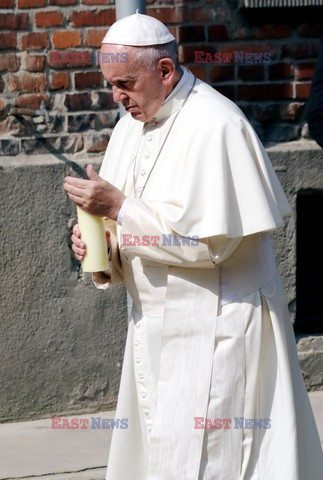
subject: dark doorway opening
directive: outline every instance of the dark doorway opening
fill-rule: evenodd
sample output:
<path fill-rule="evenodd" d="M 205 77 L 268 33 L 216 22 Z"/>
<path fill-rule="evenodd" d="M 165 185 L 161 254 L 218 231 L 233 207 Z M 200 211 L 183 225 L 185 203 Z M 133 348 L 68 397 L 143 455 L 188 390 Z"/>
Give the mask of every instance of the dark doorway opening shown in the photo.
<path fill-rule="evenodd" d="M 296 281 L 296 296 L 297 304 L 295 328 L 296 332 L 313 333 L 321 333 L 323 330 L 323 238 L 322 234 L 323 212 L 323 191 L 308 190 L 299 193 L 297 199 L 297 258 Z"/>

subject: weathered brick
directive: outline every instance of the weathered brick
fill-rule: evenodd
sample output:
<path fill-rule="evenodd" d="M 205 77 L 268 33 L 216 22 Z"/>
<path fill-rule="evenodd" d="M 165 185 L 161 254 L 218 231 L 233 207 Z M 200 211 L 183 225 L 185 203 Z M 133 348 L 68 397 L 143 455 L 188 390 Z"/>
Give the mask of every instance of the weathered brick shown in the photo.
<path fill-rule="evenodd" d="M 238 68 L 238 79 L 245 80 L 243 81 L 250 80 L 263 80 L 264 78 L 264 66 L 262 65 L 255 65 L 249 64 L 251 65 L 239 65 Z"/>
<path fill-rule="evenodd" d="M 65 132 L 65 115 L 49 115 L 49 120 L 43 123 L 36 126 L 37 131 L 41 131 L 44 133 L 54 133 Z"/>
<path fill-rule="evenodd" d="M 272 83 L 270 84 L 269 93 L 269 98 L 276 99 L 292 98 L 293 96 L 293 91 L 292 84 L 290 83 Z"/>
<path fill-rule="evenodd" d="M 71 24 L 75 27 L 94 26 L 102 26 L 106 25 L 111 26 L 115 21 L 115 9 L 104 9 L 106 10 L 93 11 L 89 11 L 73 12 L 70 17 Z"/>
<path fill-rule="evenodd" d="M 175 39 L 177 34 L 176 31 L 177 27 L 174 23 L 173 25 L 168 25 L 167 27 L 170 32 L 174 37 Z"/>
<path fill-rule="evenodd" d="M 316 57 L 318 53 L 318 42 L 307 42 L 309 43 L 301 42 L 303 43 L 298 43 L 286 44 L 281 47 L 281 55 L 284 59 L 284 57 L 289 57 L 297 59 L 311 57 Z"/>
<path fill-rule="evenodd" d="M 217 11 L 216 7 L 212 6 L 203 6 L 205 7 L 200 7 L 192 8 L 191 13 L 191 17 L 193 22 L 215 22 L 217 19 L 216 11 Z"/>
<path fill-rule="evenodd" d="M 250 103 L 238 102 L 237 103 L 239 107 L 246 116 L 247 118 L 251 118 L 253 115 L 253 110 L 254 104 Z"/>
<path fill-rule="evenodd" d="M 40 93 L 44 91 L 46 86 L 46 80 L 44 74 L 35 75 L 27 74 L 21 75 L 10 75 L 8 82 L 8 88 L 10 92 L 21 92 Z"/>
<path fill-rule="evenodd" d="M 2 76 L 0 76 L 0 92 L 2 92 L 4 88 L 4 82 Z"/>
<path fill-rule="evenodd" d="M 14 72 L 18 70 L 19 68 L 19 61 L 18 57 L 14 54 L 2 54 L 0 57 L 0 71 L 7 71 Z"/>
<path fill-rule="evenodd" d="M 60 136 L 57 138 L 58 142 L 58 146 L 55 148 L 63 152 L 69 153 L 72 154 L 80 151 L 83 150 L 83 140 L 82 135 L 70 135 L 66 136 Z"/>
<path fill-rule="evenodd" d="M 0 8 L 13 8 L 15 3 L 15 0 L 0 0 Z"/>
<path fill-rule="evenodd" d="M 47 134 L 50 133 L 58 133 L 64 131 L 64 127 L 65 115 L 50 115 L 46 119 L 44 115 L 39 115 L 36 122 L 34 117 L 25 115 L 23 122 L 17 120 L 16 116 L 8 116 L 5 122 L 0 122 L 0 134 L 9 134 L 15 136 L 35 136 L 35 133 Z M 24 115 L 24 109 L 18 109 L 19 115 Z M 15 109 L 14 114 L 17 114 L 17 109 Z"/>
<path fill-rule="evenodd" d="M 261 124 L 258 122 L 253 121 L 253 119 L 250 119 L 250 122 L 255 131 L 258 136 L 260 140 L 260 141 L 264 142 L 265 141 L 264 128 L 263 124 Z"/>
<path fill-rule="evenodd" d="M 107 29 L 102 30 L 96 29 L 94 30 L 87 30 L 85 36 L 85 45 L 89 47 L 101 47 L 101 44 L 104 37 L 107 31 Z"/>
<path fill-rule="evenodd" d="M 35 110 L 40 108 L 42 103 L 44 102 L 46 106 L 46 108 L 49 108 L 50 104 L 50 99 L 49 95 L 48 95 L 26 94 L 25 95 L 21 95 L 16 98 L 15 101 L 15 105 L 18 107 L 22 108 L 26 108 Z"/>
<path fill-rule="evenodd" d="M 285 104 L 280 106 L 280 118 L 283 120 L 291 120 L 296 121 L 300 119 L 302 114 L 304 110 L 305 105 L 304 103 L 296 102 L 291 102 L 293 103 Z"/>
<path fill-rule="evenodd" d="M 274 99 L 293 98 L 292 85 L 288 83 L 281 83 L 277 84 L 271 83 L 273 84 L 264 84 L 242 85 L 238 85 L 237 90 L 237 100 L 263 100 Z"/>
<path fill-rule="evenodd" d="M 92 60 L 91 53 L 87 51 L 88 52 L 72 51 L 65 52 L 57 51 L 49 51 L 48 62 L 50 67 L 54 69 L 77 68 L 86 68 L 92 64 Z"/>
<path fill-rule="evenodd" d="M 68 89 L 69 87 L 69 76 L 67 72 L 53 72 L 50 79 L 50 89 L 55 90 L 64 89 Z"/>
<path fill-rule="evenodd" d="M 110 0 L 82 0 L 82 4 L 89 5 L 105 5 L 112 4 L 115 3 Z"/>
<path fill-rule="evenodd" d="M 65 105 L 68 111 L 73 111 L 88 110 L 90 109 L 92 104 L 91 99 L 89 93 L 81 93 L 77 94 L 66 94 L 65 99 L 64 105 Z"/>
<path fill-rule="evenodd" d="M 206 81 L 206 67 L 201 65 L 190 65 L 186 67 L 198 78 L 204 81 Z"/>
<path fill-rule="evenodd" d="M 297 32 L 300 37 L 323 37 L 323 23 L 318 24 L 310 25 L 308 23 L 304 24 L 303 24 L 299 27 Z"/>
<path fill-rule="evenodd" d="M 18 155 L 19 151 L 19 149 L 20 141 L 16 139 L 11 139 L 5 140 L 7 139 L 3 139 L 1 140 L 0 141 L 0 155 L 3 156 L 14 156 Z"/>
<path fill-rule="evenodd" d="M 31 55 L 27 54 L 25 61 L 25 69 L 30 72 L 43 72 L 45 68 L 46 57 L 43 55 Z"/>
<path fill-rule="evenodd" d="M 223 95 L 230 99 L 234 101 L 236 96 L 235 89 L 236 88 L 232 85 L 216 85 L 215 88 L 218 91 Z"/>
<path fill-rule="evenodd" d="M 269 93 L 269 98 L 276 99 L 292 98 L 293 96 L 293 91 L 292 84 L 290 83 L 272 83 L 270 84 Z"/>
<path fill-rule="evenodd" d="M 15 116 L 9 115 L 4 121 L 0 122 L 0 136 L 8 136 L 6 135 L 14 136 L 25 136 L 33 134 L 33 125 L 32 121 L 30 117 L 25 117 L 23 122 L 19 121 Z"/>
<path fill-rule="evenodd" d="M 118 120 L 119 113 L 116 109 L 112 111 L 100 112 L 96 113 L 86 114 L 87 113 L 68 115 L 67 119 L 68 123 L 67 128 L 69 132 L 78 132 L 85 131 L 89 129 L 97 130 L 101 130 L 107 128 L 113 128 Z"/>
<path fill-rule="evenodd" d="M 77 89 L 94 88 L 102 87 L 103 85 L 103 77 L 101 72 L 87 72 L 83 73 L 75 73 L 74 76 L 75 86 Z"/>
<path fill-rule="evenodd" d="M 53 44 L 55 48 L 66 49 L 66 48 L 77 47 L 82 45 L 81 33 L 78 31 L 55 31 L 52 38 L 53 40 Z"/>
<path fill-rule="evenodd" d="M 242 40 L 253 38 L 253 34 L 252 29 L 249 28 L 245 26 L 239 26 L 235 28 L 234 28 L 231 33 L 231 38 L 235 40 L 235 39 Z"/>
<path fill-rule="evenodd" d="M 0 29 L 9 30 L 25 30 L 29 28 L 29 15 L 26 13 L 20 13 L 16 14 L 12 13 L 1 13 L 0 16 Z"/>
<path fill-rule="evenodd" d="M 69 133 L 85 131 L 89 129 L 93 129 L 94 128 L 94 124 L 93 117 L 94 119 L 94 114 L 84 113 L 76 115 L 68 115 L 67 120 L 67 129 Z"/>
<path fill-rule="evenodd" d="M 147 10 L 147 14 L 159 20 L 164 23 L 169 24 L 188 22 L 189 18 L 189 11 L 187 7 L 170 7 L 158 8 L 154 7 L 154 8 L 149 7 Z"/>
<path fill-rule="evenodd" d="M 49 5 L 57 5 L 62 6 L 75 5 L 77 2 L 77 0 L 49 0 Z"/>
<path fill-rule="evenodd" d="M 155 4 L 162 4 L 164 5 L 169 4 L 171 5 L 184 3 L 180 0 L 146 0 L 146 4 L 154 5 Z M 197 0 L 186 0 L 185 3 L 188 3 L 196 1 Z M 115 0 L 111 0 L 112 2 Z M 215 1 L 217 0 L 212 0 Z"/>
<path fill-rule="evenodd" d="M 292 124 L 288 124 L 277 124 L 273 126 L 264 126 L 265 132 L 265 142 L 286 142 L 295 140 L 299 138 L 300 134 L 300 127 Z"/>
<path fill-rule="evenodd" d="M 243 52 L 244 54 L 249 53 L 259 53 L 263 54 L 266 53 L 271 55 L 271 59 L 275 58 L 276 52 L 275 45 L 271 43 L 266 43 L 258 42 L 253 44 L 245 43 L 238 43 L 240 44 L 232 43 L 234 44 L 228 43 L 224 43 L 219 46 L 220 52 L 226 52 L 231 53 L 235 56 L 235 52 Z"/>
<path fill-rule="evenodd" d="M 51 145 L 47 144 L 47 138 L 29 138 L 25 139 L 21 139 L 21 152 L 27 155 L 39 155 L 48 153 L 49 149 L 51 149 Z M 45 146 L 48 145 L 48 147 Z"/>
<path fill-rule="evenodd" d="M 225 25 L 212 25 L 208 27 L 208 39 L 210 42 L 214 42 L 226 40 L 228 39 L 228 34 L 227 29 Z"/>
<path fill-rule="evenodd" d="M 299 83 L 295 85 L 295 97 L 299 99 L 304 99 L 304 100 L 308 99 L 310 91 L 311 86 L 311 82 L 306 82 L 308 83 Z"/>
<path fill-rule="evenodd" d="M 101 130 L 104 128 L 114 128 L 114 127 L 119 119 L 120 115 L 118 109 L 113 109 L 115 110 L 110 110 L 102 112 L 99 112 L 95 114 L 95 123 L 94 128 L 97 130 Z"/>
<path fill-rule="evenodd" d="M 18 0 L 18 8 L 37 8 L 46 6 L 46 0 Z"/>
<path fill-rule="evenodd" d="M 197 45 L 185 45 L 185 44 L 179 46 L 179 61 L 182 63 L 191 63 L 195 62 L 195 52 L 196 52 L 200 51 L 209 53 L 213 55 L 216 51 L 214 47 L 210 45 L 205 45 L 201 44 Z"/>
<path fill-rule="evenodd" d="M 53 11 L 50 11 L 46 12 L 36 12 L 35 17 L 35 22 L 37 27 L 44 28 L 63 25 L 64 21 L 64 17 L 63 16 L 60 12 Z"/>
<path fill-rule="evenodd" d="M 305 63 L 300 63 L 296 66 L 295 71 L 295 79 L 298 80 L 303 80 L 312 79 L 314 71 L 315 66 L 315 62 L 303 62 Z"/>
<path fill-rule="evenodd" d="M 109 137 L 107 133 L 98 134 L 96 133 L 89 133 L 83 135 L 84 143 L 84 148 L 86 152 L 91 153 L 96 153 L 105 151 L 108 144 Z"/>
<path fill-rule="evenodd" d="M 306 139 L 310 139 L 310 140 L 312 139 L 309 131 L 308 123 L 304 123 L 306 124 L 303 124 L 301 131 L 301 137 Z"/>
<path fill-rule="evenodd" d="M 177 37 L 176 37 L 178 42 L 181 43 L 191 43 L 192 41 L 196 42 L 205 41 L 205 33 L 204 26 L 182 26 L 178 27 Z"/>
<path fill-rule="evenodd" d="M 43 138 L 21 139 L 21 146 L 22 152 L 28 155 L 35 154 L 44 154 L 52 151 L 53 149 L 57 152 L 75 153 L 83 149 L 83 140 L 81 135 L 72 135 L 66 136 L 61 135 L 57 136 L 51 136 Z"/>
<path fill-rule="evenodd" d="M 279 106 L 275 103 L 269 103 L 265 104 L 256 104 L 251 106 L 251 114 L 254 119 L 263 123 L 264 122 L 273 121 L 278 119 L 279 117 Z"/>
<path fill-rule="evenodd" d="M 291 63 L 283 62 L 280 62 L 268 65 L 268 78 L 271 80 L 277 80 L 287 78 L 292 78 L 294 75 L 294 68 L 292 64 Z"/>
<path fill-rule="evenodd" d="M 112 92 L 92 92 L 91 95 L 92 104 L 91 107 L 94 110 L 98 110 L 102 109 L 106 110 L 113 109 L 117 108 L 117 104 L 113 101 L 113 97 Z"/>
<path fill-rule="evenodd" d="M 232 65 L 216 65 L 218 66 L 213 66 L 210 70 L 209 74 L 210 82 L 212 83 L 219 82 L 230 81 L 234 80 L 234 66 Z"/>
<path fill-rule="evenodd" d="M 43 32 L 33 32 L 35 33 L 30 33 L 23 35 L 21 41 L 20 50 L 33 49 L 39 49 L 48 48 L 49 46 L 49 41 L 47 33 Z"/>
<path fill-rule="evenodd" d="M 232 9 L 228 6 L 223 6 L 224 4 L 224 2 L 222 1 L 220 6 L 216 7 L 216 21 L 221 24 L 224 23 L 228 24 L 232 22 Z"/>
<path fill-rule="evenodd" d="M 285 38 L 291 36 L 292 32 L 292 28 L 291 27 L 287 25 L 271 24 L 267 24 L 254 29 L 252 33 L 254 38 L 260 39 L 271 38 Z"/>
<path fill-rule="evenodd" d="M 6 32 L 4 33 L 0 33 L 0 49 L 6 50 L 9 49 L 16 49 L 17 43 L 17 34 L 12 32 Z"/>

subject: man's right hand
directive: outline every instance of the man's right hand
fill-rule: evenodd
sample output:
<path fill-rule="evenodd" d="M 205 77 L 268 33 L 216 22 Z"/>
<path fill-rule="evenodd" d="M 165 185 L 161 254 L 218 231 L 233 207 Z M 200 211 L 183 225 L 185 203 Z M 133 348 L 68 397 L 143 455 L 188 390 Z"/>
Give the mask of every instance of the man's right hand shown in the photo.
<path fill-rule="evenodd" d="M 75 253 L 75 257 L 80 261 L 82 261 L 86 252 L 86 247 L 85 243 L 81 240 L 81 234 L 78 223 L 77 225 L 76 223 L 73 228 L 73 233 L 71 237 L 72 243 L 72 249 Z"/>
<path fill-rule="evenodd" d="M 73 228 L 73 233 L 71 237 L 72 243 L 72 249 L 75 253 L 75 257 L 80 261 L 82 261 L 86 252 L 86 247 L 85 243 L 81 240 L 81 234 L 78 223 L 77 225 L 76 223 Z M 111 247 L 110 236 L 110 232 L 106 230 L 107 247 L 109 248 Z"/>

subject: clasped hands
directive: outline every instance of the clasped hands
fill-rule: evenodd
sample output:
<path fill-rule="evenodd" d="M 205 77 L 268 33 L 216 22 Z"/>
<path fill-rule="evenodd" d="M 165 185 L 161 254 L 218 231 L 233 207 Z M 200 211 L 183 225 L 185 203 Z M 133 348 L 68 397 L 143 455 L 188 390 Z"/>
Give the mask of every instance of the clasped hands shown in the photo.
<path fill-rule="evenodd" d="M 99 216 L 105 216 L 116 221 L 120 209 L 126 197 L 115 187 L 110 183 L 102 179 L 94 170 L 93 165 L 88 165 L 86 170 L 89 180 L 67 176 L 64 180 L 64 188 L 71 200 L 79 207 L 91 214 Z M 76 256 L 79 260 L 83 259 L 85 253 L 86 245 L 82 242 L 79 228 L 77 224 L 73 228 L 72 242 L 73 242 L 72 248 Z"/>

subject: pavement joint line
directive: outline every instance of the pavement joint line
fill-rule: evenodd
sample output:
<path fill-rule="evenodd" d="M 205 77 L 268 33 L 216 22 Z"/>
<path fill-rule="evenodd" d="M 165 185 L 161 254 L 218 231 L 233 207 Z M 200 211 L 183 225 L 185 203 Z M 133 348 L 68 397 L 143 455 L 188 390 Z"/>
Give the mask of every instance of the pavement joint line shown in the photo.
<path fill-rule="evenodd" d="M 76 470 L 57 472 L 52 473 L 36 474 L 20 477 L 8 477 L 0 479 L 2 480 L 23 480 L 31 478 L 42 478 L 40 479 L 50 476 L 58 476 L 71 474 L 75 474 L 85 472 L 89 472 L 108 467 L 106 465 L 102 465 L 102 466 L 91 467 L 82 469 L 80 470 Z"/>

